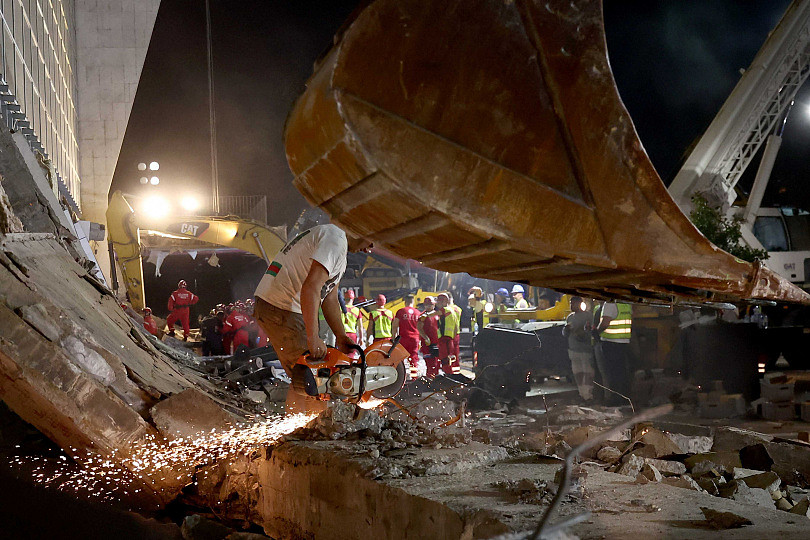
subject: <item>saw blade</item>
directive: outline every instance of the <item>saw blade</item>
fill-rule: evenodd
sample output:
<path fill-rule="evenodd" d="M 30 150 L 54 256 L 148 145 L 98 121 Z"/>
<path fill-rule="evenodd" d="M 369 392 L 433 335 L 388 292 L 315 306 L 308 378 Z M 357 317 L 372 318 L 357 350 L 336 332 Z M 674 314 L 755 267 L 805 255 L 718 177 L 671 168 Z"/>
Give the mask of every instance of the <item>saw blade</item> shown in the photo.
<path fill-rule="evenodd" d="M 404 362 L 400 362 L 396 367 L 397 375 L 397 380 L 391 384 L 373 391 L 371 395 L 378 399 L 385 399 L 393 397 L 398 394 L 404 385 L 407 377 Z"/>

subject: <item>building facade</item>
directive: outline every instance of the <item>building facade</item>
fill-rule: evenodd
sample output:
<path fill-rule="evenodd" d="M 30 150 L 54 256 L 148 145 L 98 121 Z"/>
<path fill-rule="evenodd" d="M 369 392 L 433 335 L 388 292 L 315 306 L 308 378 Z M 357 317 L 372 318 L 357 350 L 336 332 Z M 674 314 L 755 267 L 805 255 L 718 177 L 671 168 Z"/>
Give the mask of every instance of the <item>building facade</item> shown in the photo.
<path fill-rule="evenodd" d="M 22 132 L 43 166 L 47 167 L 62 196 L 86 219 L 103 223 L 109 189 L 159 6 L 159 0 L 0 0 L 0 59 L 0 115 L 9 128 Z"/>

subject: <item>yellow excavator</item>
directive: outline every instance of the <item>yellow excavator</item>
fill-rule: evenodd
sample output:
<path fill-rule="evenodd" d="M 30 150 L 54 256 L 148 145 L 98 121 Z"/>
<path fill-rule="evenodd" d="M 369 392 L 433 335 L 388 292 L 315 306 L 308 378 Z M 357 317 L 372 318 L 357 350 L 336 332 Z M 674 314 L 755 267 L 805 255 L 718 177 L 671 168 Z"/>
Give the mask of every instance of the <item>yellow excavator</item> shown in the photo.
<path fill-rule="evenodd" d="M 221 217 L 180 216 L 158 220 L 142 217 L 134 210 L 121 191 L 114 191 L 106 213 L 107 221 L 108 240 L 121 272 L 121 279 L 132 307 L 139 312 L 145 307 L 145 299 L 143 279 L 142 248 L 140 230 L 149 230 L 170 240 L 193 242 L 194 245 L 231 247 L 251 253 L 270 263 L 272 258 L 286 243 L 284 228 L 270 227 L 258 222 L 233 216 Z"/>

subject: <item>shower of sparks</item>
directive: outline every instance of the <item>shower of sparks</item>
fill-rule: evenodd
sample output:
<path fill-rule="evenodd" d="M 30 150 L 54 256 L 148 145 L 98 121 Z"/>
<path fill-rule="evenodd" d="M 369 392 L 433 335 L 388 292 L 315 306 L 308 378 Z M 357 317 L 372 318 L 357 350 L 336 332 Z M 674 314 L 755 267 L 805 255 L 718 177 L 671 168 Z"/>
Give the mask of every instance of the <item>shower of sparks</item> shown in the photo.
<path fill-rule="evenodd" d="M 261 419 L 255 423 L 220 431 L 215 430 L 192 437 L 174 439 L 169 441 L 153 437 L 149 437 L 134 443 L 123 451 L 114 450 L 106 456 L 90 452 L 83 454 L 77 449 L 71 447 L 72 460 L 67 457 L 14 457 L 11 463 L 21 470 L 31 470 L 34 481 L 63 491 L 86 494 L 99 500 L 116 501 L 127 495 L 138 495 L 146 489 L 159 492 L 164 490 L 164 486 L 196 483 L 194 476 L 196 468 L 213 464 L 223 459 L 246 455 L 277 442 L 280 438 L 309 423 L 316 415 L 311 413 Z"/>

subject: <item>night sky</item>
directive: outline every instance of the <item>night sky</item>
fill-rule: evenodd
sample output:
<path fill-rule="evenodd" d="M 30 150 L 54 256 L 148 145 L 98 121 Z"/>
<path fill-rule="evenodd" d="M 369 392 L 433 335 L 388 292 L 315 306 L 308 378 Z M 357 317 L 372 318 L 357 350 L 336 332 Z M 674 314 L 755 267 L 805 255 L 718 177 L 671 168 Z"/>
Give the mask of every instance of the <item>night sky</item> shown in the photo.
<path fill-rule="evenodd" d="M 607 1 L 605 8 L 606 29 L 611 63 L 620 93 L 654 164 L 667 184 L 675 176 L 687 148 L 702 134 L 739 78 L 739 68 L 746 68 L 790 1 L 786 0 L 735 1 L 711 0 L 685 2 L 681 0 Z M 311 73 L 314 60 L 329 47 L 334 33 L 359 2 L 342 0 L 321 1 L 307 0 L 212 0 L 220 189 L 222 195 L 267 194 L 269 223 L 291 225 L 306 204 L 294 188 L 285 159 L 282 138 L 284 119 Z M 209 199 L 210 179 L 204 13 L 203 0 L 163 0 L 113 182 L 113 189 L 139 192 L 137 162 L 159 160 L 163 193 L 193 192 Z M 805 150 L 810 142 L 809 93 L 804 89 L 790 118 L 766 203 L 776 197 L 810 205 L 809 190 L 793 188 L 809 169 Z"/>

